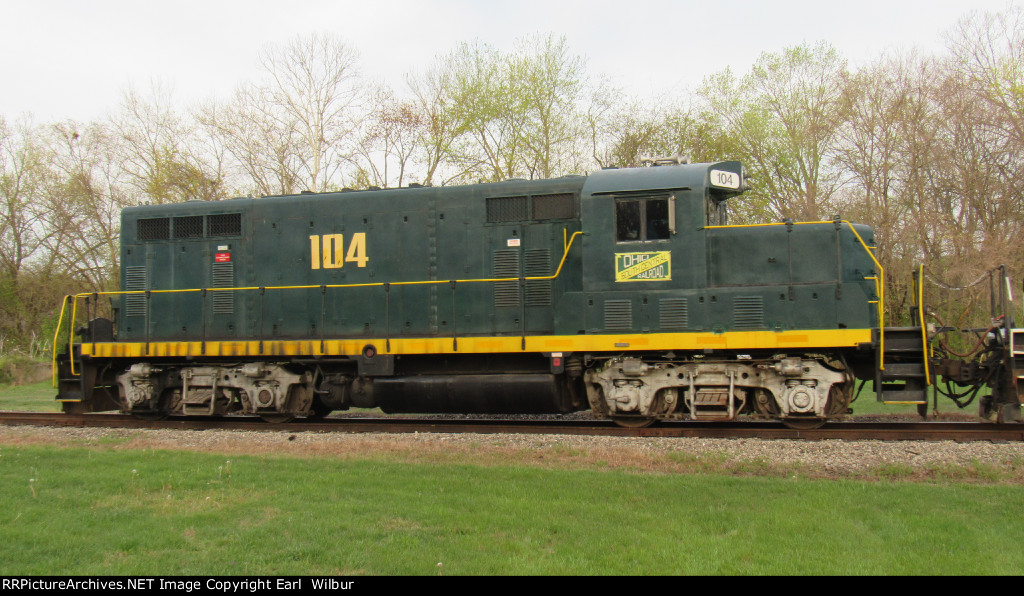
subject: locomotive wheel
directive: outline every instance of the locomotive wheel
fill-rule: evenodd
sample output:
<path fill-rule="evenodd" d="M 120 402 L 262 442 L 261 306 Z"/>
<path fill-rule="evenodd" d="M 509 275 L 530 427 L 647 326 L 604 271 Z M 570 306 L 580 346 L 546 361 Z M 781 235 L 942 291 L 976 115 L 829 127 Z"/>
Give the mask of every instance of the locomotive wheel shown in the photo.
<path fill-rule="evenodd" d="M 612 419 L 618 426 L 626 428 L 644 428 L 650 426 L 656 422 L 656 418 L 628 417 L 613 417 Z"/>
<path fill-rule="evenodd" d="M 827 418 L 785 418 L 781 420 L 783 424 L 792 429 L 797 430 L 813 430 L 822 427 L 827 422 Z"/>

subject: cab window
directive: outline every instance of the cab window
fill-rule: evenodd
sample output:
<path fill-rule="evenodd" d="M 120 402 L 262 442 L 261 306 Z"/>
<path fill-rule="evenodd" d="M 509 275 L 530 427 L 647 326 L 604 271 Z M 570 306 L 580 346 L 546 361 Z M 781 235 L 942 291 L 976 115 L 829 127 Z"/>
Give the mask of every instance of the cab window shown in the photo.
<path fill-rule="evenodd" d="M 726 205 L 726 200 L 730 196 L 723 193 L 710 192 L 706 201 L 706 221 L 708 226 L 723 226 L 728 224 L 728 215 Z"/>
<path fill-rule="evenodd" d="M 616 242 L 624 242 L 666 240 L 670 238 L 669 207 L 667 198 L 645 198 L 647 199 L 624 200 L 616 200 Z"/>

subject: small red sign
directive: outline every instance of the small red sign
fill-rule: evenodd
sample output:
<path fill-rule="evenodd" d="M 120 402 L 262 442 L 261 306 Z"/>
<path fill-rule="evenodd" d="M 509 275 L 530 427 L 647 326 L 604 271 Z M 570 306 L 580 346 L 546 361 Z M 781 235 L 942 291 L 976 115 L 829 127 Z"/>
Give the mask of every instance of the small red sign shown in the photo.
<path fill-rule="evenodd" d="M 231 254 L 226 252 L 215 253 L 215 262 L 231 262 Z"/>

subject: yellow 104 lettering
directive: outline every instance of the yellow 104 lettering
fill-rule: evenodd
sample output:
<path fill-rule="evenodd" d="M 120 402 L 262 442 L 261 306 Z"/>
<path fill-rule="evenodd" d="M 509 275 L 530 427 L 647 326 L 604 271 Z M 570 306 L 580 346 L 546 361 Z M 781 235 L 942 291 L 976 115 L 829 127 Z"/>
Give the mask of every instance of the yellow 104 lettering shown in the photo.
<path fill-rule="evenodd" d="M 311 266 L 312 270 L 342 268 L 345 262 L 356 263 L 356 267 L 365 268 L 369 259 L 366 253 L 366 233 L 354 233 L 346 249 L 344 234 L 309 235 L 311 254 Z"/>

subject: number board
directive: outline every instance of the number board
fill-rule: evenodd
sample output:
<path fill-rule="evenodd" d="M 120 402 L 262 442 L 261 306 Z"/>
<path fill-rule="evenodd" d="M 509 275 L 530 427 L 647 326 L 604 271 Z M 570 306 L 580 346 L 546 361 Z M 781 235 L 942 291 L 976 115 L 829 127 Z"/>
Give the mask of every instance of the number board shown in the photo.
<path fill-rule="evenodd" d="M 734 172 L 718 170 L 710 170 L 709 175 L 710 185 L 732 189 L 740 189 L 740 175 Z"/>

